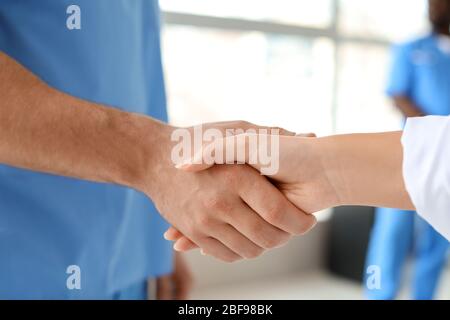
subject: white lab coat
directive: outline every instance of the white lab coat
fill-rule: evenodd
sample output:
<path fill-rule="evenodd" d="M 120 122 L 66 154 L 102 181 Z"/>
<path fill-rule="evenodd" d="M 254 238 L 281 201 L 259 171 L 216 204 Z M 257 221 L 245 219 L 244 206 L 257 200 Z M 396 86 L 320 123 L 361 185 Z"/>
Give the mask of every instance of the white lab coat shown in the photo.
<path fill-rule="evenodd" d="M 440 233 L 450 240 L 450 117 L 444 116 L 430 116 L 419 118 L 412 118 L 408 119 L 402 136 L 403 154 L 403 174 L 406 188 L 418 213 Z"/>

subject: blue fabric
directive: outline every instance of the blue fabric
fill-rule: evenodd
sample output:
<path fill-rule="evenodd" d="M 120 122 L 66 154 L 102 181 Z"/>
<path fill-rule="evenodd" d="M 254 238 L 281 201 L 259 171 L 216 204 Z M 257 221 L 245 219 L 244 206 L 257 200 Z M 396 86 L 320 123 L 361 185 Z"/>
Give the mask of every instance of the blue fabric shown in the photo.
<path fill-rule="evenodd" d="M 381 269 L 381 288 L 377 290 L 366 290 L 366 296 L 370 299 L 392 299 L 396 297 L 401 280 L 402 267 L 410 253 L 414 251 L 414 270 L 411 296 L 415 299 L 431 299 L 435 291 L 439 277 L 447 256 L 448 241 L 444 238 L 414 212 L 409 212 L 393 209 L 379 208 L 377 212 L 369 246 L 367 261 L 367 265 L 378 265 Z M 393 51 L 393 62 L 387 88 L 388 95 L 393 96 L 400 95 L 409 97 L 417 105 L 421 108 L 424 114 L 433 115 L 450 115 L 450 54 L 443 52 L 439 47 L 437 38 L 434 33 L 414 41 L 396 46 Z"/>
<path fill-rule="evenodd" d="M 421 39 L 394 47 L 393 52 L 393 61 L 387 88 L 387 92 L 389 96 L 402 95 L 407 96 L 421 108 L 424 114 L 431 115 L 450 115 L 450 54 L 443 52 L 439 47 L 437 37 L 432 34 Z"/>
<path fill-rule="evenodd" d="M 115 300 L 149 300 L 148 293 L 147 289 L 148 285 L 146 281 L 143 281 L 130 286 L 125 288 L 121 291 L 116 293 L 113 298 Z"/>
<path fill-rule="evenodd" d="M 0 298 L 44 298 L 48 299 L 85 298 L 111 299 L 121 290 L 143 283 L 146 277 L 170 272 L 172 255 L 170 244 L 163 240 L 162 234 L 168 225 L 158 214 L 152 203 L 143 195 L 133 190 L 106 184 L 99 184 L 18 169 L 0 165 Z M 166 104 L 160 50 L 159 8 L 156 0 L 1 0 L 0 5 L 0 49 L 18 61 L 54 88 L 84 99 L 151 116 L 166 121 Z M 77 264 L 81 269 L 81 290 L 68 290 L 66 286 L 66 267 Z M 67 7 L 76 3 L 81 9 L 81 30 L 69 30 L 66 25 Z"/>
<path fill-rule="evenodd" d="M 366 264 L 379 266 L 381 273 L 381 287 L 377 289 L 366 289 L 366 297 L 370 299 L 395 299 L 402 281 L 402 271 L 408 256 L 412 253 L 412 257 L 415 261 L 411 285 L 411 298 L 421 300 L 432 299 L 436 289 L 441 272 L 446 261 L 448 245 L 448 241 L 434 230 L 429 224 L 413 212 L 387 208 L 377 208 L 376 219 L 372 232 Z"/>

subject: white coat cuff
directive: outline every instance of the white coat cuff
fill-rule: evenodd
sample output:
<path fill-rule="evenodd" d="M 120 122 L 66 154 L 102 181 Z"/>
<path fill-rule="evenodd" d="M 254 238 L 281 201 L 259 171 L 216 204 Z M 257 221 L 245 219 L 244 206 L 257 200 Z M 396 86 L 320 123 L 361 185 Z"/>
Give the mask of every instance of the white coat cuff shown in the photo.
<path fill-rule="evenodd" d="M 418 213 L 440 233 L 445 237 L 450 240 L 450 117 L 434 116 L 419 118 L 412 118 L 408 119 L 402 136 L 403 154 L 403 174 L 406 188 Z"/>

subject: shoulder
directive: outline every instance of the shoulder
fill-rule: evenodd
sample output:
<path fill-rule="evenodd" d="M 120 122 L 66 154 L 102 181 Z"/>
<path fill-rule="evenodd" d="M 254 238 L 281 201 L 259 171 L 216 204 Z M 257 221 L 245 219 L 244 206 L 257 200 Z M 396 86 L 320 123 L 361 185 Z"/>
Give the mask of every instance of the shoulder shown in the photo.
<path fill-rule="evenodd" d="M 398 43 L 393 46 L 395 50 L 397 50 L 405 52 L 410 52 L 418 49 L 422 49 L 429 46 L 430 44 L 434 43 L 434 38 L 432 34 L 428 34 L 423 36 Z"/>

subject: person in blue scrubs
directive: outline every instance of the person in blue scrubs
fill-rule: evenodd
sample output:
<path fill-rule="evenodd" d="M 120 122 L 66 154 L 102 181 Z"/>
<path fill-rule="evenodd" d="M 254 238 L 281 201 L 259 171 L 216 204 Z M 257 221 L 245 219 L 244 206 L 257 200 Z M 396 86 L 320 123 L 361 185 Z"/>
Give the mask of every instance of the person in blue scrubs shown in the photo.
<path fill-rule="evenodd" d="M 448 241 L 417 215 L 407 211 L 385 208 L 378 208 L 369 246 L 366 264 L 379 266 L 381 271 L 381 288 L 366 289 L 366 296 L 370 299 L 394 299 L 397 295 L 401 283 L 402 269 L 409 254 L 412 250 L 415 263 L 412 284 L 412 290 L 411 295 L 413 299 L 432 299 L 436 290 L 440 274 L 446 262 L 448 245 Z M 393 99 L 396 105 L 406 117 L 414 117 L 426 115 L 450 115 L 450 0 L 429 0 L 429 17 L 434 31 L 425 37 L 416 40 L 396 47 L 394 51 L 394 60 L 387 92 Z"/>
<path fill-rule="evenodd" d="M 147 297 L 147 278 L 171 273 L 172 267 L 172 245 L 161 237 L 168 226 L 147 197 L 133 190 L 112 185 L 99 184 L 24 170 L 0 164 L 0 298 L 13 299 L 112 299 L 116 298 L 143 299 Z M 166 121 L 167 117 L 160 49 L 159 8 L 156 0 L 39 0 L 1 0 L 0 5 L 0 50 L 11 56 L 54 88 L 80 98 L 117 107 L 127 111 L 141 113 Z M 67 288 L 66 281 L 70 274 L 66 272 L 73 264 L 80 268 L 81 290 Z"/>

